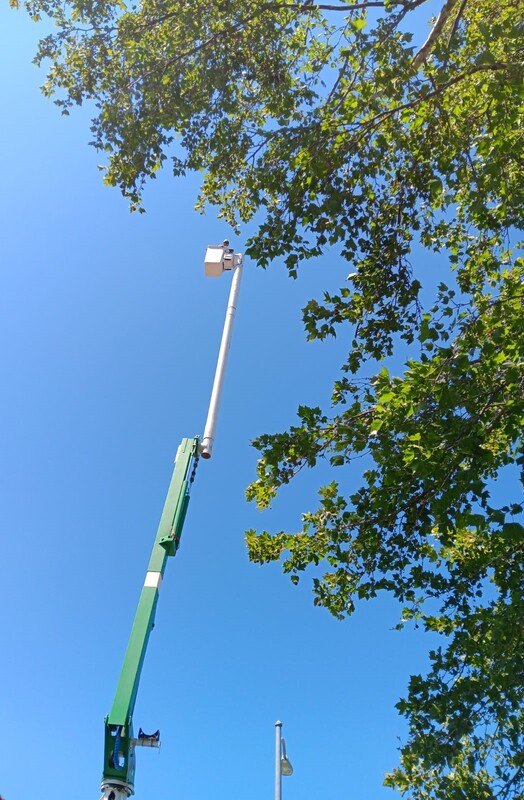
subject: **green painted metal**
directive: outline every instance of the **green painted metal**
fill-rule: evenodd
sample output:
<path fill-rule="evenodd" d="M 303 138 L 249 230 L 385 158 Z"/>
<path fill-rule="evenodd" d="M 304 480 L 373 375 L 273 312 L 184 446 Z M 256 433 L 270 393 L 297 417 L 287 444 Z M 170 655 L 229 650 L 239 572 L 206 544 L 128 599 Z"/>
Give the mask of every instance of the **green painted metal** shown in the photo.
<path fill-rule="evenodd" d="M 150 558 L 145 584 L 141 593 L 111 711 L 105 721 L 105 735 L 103 784 L 114 782 L 125 787 L 133 794 L 135 760 L 132 719 L 141 673 L 150 634 L 153 627 L 160 586 L 165 570 L 168 557 L 175 555 L 178 548 L 189 502 L 189 493 L 198 461 L 198 438 L 182 440 L 177 455 L 174 469 Z"/>

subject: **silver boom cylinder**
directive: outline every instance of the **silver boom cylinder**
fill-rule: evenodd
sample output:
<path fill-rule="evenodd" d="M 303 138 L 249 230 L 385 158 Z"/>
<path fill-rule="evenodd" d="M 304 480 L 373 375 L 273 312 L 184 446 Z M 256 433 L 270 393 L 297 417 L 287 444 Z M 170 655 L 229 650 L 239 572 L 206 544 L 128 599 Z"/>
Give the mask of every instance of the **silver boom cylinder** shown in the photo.
<path fill-rule="evenodd" d="M 211 458 L 220 403 L 231 340 L 234 320 L 237 306 L 240 285 L 242 274 L 242 257 L 237 255 L 237 262 L 234 269 L 220 347 L 207 418 L 201 444 L 200 451 L 203 458 L 207 459 Z"/>

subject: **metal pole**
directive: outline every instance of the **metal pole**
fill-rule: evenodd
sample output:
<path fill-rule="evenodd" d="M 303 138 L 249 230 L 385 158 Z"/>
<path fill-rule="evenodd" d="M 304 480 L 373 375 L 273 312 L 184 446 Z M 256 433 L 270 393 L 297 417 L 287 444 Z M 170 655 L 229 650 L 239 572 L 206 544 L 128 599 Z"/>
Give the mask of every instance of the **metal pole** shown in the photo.
<path fill-rule="evenodd" d="M 275 722 L 276 736 L 275 763 L 275 800 L 281 800 L 282 792 L 282 783 L 281 760 L 281 736 L 282 722 L 280 721 Z"/>
<path fill-rule="evenodd" d="M 220 348 L 217 363 L 207 418 L 200 450 L 202 457 L 206 459 L 211 458 L 219 407 L 228 356 L 237 304 L 242 271 L 242 263 L 235 267 L 229 296 Z"/>

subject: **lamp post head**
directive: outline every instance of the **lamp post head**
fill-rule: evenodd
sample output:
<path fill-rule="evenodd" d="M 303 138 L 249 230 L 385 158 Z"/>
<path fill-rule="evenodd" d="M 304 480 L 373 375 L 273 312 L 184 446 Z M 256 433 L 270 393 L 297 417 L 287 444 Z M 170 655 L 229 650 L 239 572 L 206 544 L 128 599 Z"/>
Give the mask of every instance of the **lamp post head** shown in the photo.
<path fill-rule="evenodd" d="M 282 776 L 291 776 L 293 773 L 293 768 L 288 758 L 282 756 L 281 761 L 281 772 Z"/>
<path fill-rule="evenodd" d="M 291 776 L 293 773 L 293 768 L 291 763 L 287 756 L 286 749 L 285 741 L 282 737 L 281 744 L 281 772 L 282 776 Z"/>

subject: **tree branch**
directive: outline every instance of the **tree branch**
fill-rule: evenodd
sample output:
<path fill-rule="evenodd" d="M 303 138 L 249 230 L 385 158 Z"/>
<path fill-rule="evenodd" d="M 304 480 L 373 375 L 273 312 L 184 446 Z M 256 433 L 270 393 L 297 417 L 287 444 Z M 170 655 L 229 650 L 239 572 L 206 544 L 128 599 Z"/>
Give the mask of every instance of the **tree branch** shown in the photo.
<path fill-rule="evenodd" d="M 362 2 L 344 5 L 334 5 L 319 3 L 277 3 L 267 3 L 268 8 L 275 9 L 287 8 L 304 11 L 315 9 L 326 11 L 342 11 L 346 12 L 363 10 L 370 7 L 379 7 L 384 8 L 386 3 L 382 0 L 362 0 Z"/>
<path fill-rule="evenodd" d="M 327 11 L 357 11 L 364 10 L 371 7 L 386 8 L 386 2 L 383 0 L 361 0 L 361 2 L 341 5 L 332 5 L 328 4 L 311 2 L 297 3 L 287 3 L 271 2 L 267 4 L 267 8 L 274 9 L 289 8 L 302 11 L 305 11 L 313 9 Z M 396 7 L 400 5 L 403 15 L 414 9 L 427 0 L 412 0 L 409 2 L 406 0 L 397 0 L 392 5 Z"/>
<path fill-rule="evenodd" d="M 413 59 L 412 64 L 414 68 L 419 68 L 427 59 L 437 39 L 441 33 L 443 28 L 458 0 L 446 0 L 434 25 L 428 37 Z"/>
<path fill-rule="evenodd" d="M 445 91 L 452 86 L 476 74 L 481 72 L 502 70 L 507 69 L 509 65 L 505 62 L 495 62 L 492 64 L 485 64 L 477 65 L 455 76 L 444 83 L 437 86 L 434 90 L 418 96 L 411 100 L 381 112 L 361 125 L 362 131 L 362 135 L 366 134 L 384 120 L 404 110 L 413 108 L 422 103 L 432 99 Z"/>
<path fill-rule="evenodd" d="M 464 12 L 468 0 L 462 0 L 460 7 L 458 11 L 452 27 L 448 40 L 448 46 L 449 46 L 458 28 L 459 24 Z"/>

